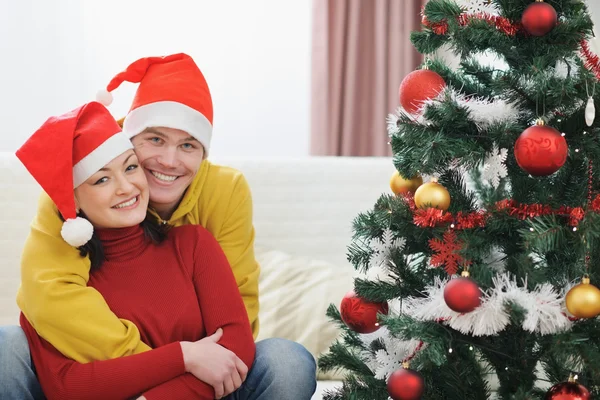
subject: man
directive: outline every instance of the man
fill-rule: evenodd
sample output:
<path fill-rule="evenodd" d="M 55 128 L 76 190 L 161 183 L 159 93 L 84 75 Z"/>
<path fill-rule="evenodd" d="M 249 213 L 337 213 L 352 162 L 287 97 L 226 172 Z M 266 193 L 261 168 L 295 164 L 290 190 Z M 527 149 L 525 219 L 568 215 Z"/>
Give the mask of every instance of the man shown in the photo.
<path fill-rule="evenodd" d="M 252 201 L 249 187 L 242 174 L 230 168 L 215 165 L 206 160 L 210 147 L 213 111 L 210 92 L 203 75 L 190 57 L 183 53 L 169 56 L 144 58 L 136 61 L 114 78 L 99 96 L 99 101 L 109 104 L 112 98 L 109 92 L 115 89 L 124 81 L 140 82 L 131 109 L 123 123 L 123 132 L 130 137 L 149 183 L 150 195 L 149 213 L 161 222 L 172 225 L 200 224 L 213 234 L 223 249 L 230 263 L 246 308 L 255 339 L 258 332 L 258 283 L 259 269 L 254 256 L 254 231 L 252 223 Z M 137 327 L 129 321 L 120 319 L 112 313 L 99 292 L 86 286 L 89 278 L 89 261 L 62 240 L 60 233 L 61 222 L 52 201 L 43 194 L 22 255 L 22 283 L 16 299 L 25 316 L 40 335 L 66 356 L 80 362 L 109 359 L 147 351 L 149 347 L 141 341 Z M 281 339 L 269 339 L 257 343 L 255 362 L 241 390 L 234 393 L 235 399 L 286 400 L 309 400 L 316 387 L 315 363 L 313 357 L 299 344 Z M 38 399 L 40 390 L 32 366 L 25 337 L 19 327 L 0 328 L 0 399 Z"/>

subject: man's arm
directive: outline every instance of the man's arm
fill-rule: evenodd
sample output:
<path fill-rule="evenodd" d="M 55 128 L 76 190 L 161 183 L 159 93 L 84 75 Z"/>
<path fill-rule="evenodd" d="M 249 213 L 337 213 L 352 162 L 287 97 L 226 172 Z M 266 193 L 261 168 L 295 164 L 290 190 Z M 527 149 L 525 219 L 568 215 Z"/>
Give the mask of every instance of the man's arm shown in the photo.
<path fill-rule="evenodd" d="M 79 362 L 86 362 L 115 358 L 151 350 L 148 346 L 141 341 L 139 331 L 132 322 L 119 318 L 112 312 L 99 292 L 88 286 L 90 263 L 88 257 L 82 257 L 76 249 L 66 243 L 60 234 L 62 223 L 55 206 L 49 197 L 44 192 L 39 198 L 37 214 L 31 225 L 31 231 L 26 241 L 21 260 L 21 285 L 17 297 L 17 304 L 40 336 L 49 342 L 64 355 Z"/>
<path fill-rule="evenodd" d="M 236 178 L 231 200 L 229 204 L 228 213 L 222 228 L 216 238 L 227 258 L 235 277 L 236 282 L 247 312 L 254 338 L 258 336 L 259 324 L 258 318 L 259 306 L 259 289 L 258 284 L 260 268 L 255 258 L 254 247 L 255 232 L 253 225 L 253 206 L 250 188 L 244 176 L 240 173 Z"/>

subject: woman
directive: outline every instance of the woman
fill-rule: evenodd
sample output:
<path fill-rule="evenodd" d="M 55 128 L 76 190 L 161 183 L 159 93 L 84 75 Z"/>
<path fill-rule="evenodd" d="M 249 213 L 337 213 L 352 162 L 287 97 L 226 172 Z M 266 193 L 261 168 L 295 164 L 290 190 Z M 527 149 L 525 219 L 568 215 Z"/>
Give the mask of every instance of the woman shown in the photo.
<path fill-rule="evenodd" d="M 148 201 L 148 185 L 129 140 L 123 135 L 117 123 L 101 104 L 92 102 L 62 116 L 50 118 L 17 152 L 17 156 L 55 203 L 65 222 L 61 233 L 65 241 L 79 249 L 81 256 L 90 258 L 93 271 L 88 284 L 100 292 L 113 312 L 120 317 L 133 321 L 139 328 L 143 341 L 154 349 L 144 353 L 110 360 L 81 364 L 66 358 L 36 333 L 34 328 L 21 314 L 21 324 L 27 336 L 38 377 L 47 399 L 126 399 L 139 396 L 146 399 L 209 399 L 220 398 L 240 387 L 254 358 L 255 347 L 247 315 L 227 259 L 213 237 L 203 227 L 189 225 L 171 229 L 167 234 L 155 223 L 145 218 Z"/>

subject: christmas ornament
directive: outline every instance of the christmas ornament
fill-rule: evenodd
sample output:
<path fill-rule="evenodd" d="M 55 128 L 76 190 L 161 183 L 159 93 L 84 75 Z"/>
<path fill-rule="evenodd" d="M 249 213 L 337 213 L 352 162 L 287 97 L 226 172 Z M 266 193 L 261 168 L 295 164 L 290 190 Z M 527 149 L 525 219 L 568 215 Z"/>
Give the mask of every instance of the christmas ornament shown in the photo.
<path fill-rule="evenodd" d="M 391 229 L 386 228 L 383 233 L 381 238 L 375 238 L 370 241 L 369 246 L 372 250 L 372 253 L 369 264 L 369 268 L 366 275 L 367 279 L 371 281 L 375 280 L 386 281 L 391 283 L 395 282 L 394 276 L 388 268 L 389 263 L 387 262 L 390 260 L 392 251 L 396 249 L 401 250 L 404 248 L 406 242 L 405 238 L 401 237 L 395 238 L 395 235 Z"/>
<path fill-rule="evenodd" d="M 388 306 L 387 302 L 370 302 L 362 298 L 358 297 L 354 291 L 349 291 L 344 297 L 341 302 L 340 311 L 342 320 L 349 328 L 358 333 L 371 333 L 377 331 L 379 328 L 377 317 L 378 314 L 388 314 Z"/>
<path fill-rule="evenodd" d="M 417 400 L 421 399 L 424 391 L 424 382 L 422 377 L 418 372 L 408 369 L 408 365 L 404 363 L 404 368 L 398 370 L 391 374 L 387 381 L 387 390 L 390 397 L 394 400 Z"/>
<path fill-rule="evenodd" d="M 493 15 L 498 13 L 498 9 L 496 5 L 490 0 L 460 0 L 456 2 L 464 9 L 469 13 L 478 14 L 480 13 L 491 14 Z"/>
<path fill-rule="evenodd" d="M 595 117 L 595 108 L 594 101 L 593 97 L 595 93 L 595 81 L 593 88 L 591 96 L 589 93 L 587 81 L 586 82 L 586 92 L 588 96 L 588 99 L 586 105 L 585 112 L 585 116 L 586 126 L 591 127 L 594 121 Z"/>
<path fill-rule="evenodd" d="M 594 101 L 593 97 L 590 96 L 588 99 L 585 110 L 585 118 L 586 124 L 589 128 L 593 124 L 595 117 L 595 110 Z"/>
<path fill-rule="evenodd" d="M 395 171 L 392 176 L 390 180 L 390 187 L 393 193 L 397 195 L 402 194 L 410 193 L 414 193 L 418 187 L 422 185 L 423 181 L 421 176 L 417 175 L 409 179 L 407 179 L 401 176 L 398 171 Z"/>
<path fill-rule="evenodd" d="M 545 400 L 586 400 L 591 399 L 591 395 L 589 391 L 582 385 L 576 382 L 572 375 L 567 382 L 559 383 L 551 387 L 544 397 Z"/>
<path fill-rule="evenodd" d="M 392 250 L 397 249 L 403 250 L 406 241 L 403 237 L 394 238 L 395 235 L 391 229 L 387 228 L 383 231 L 382 238 L 375 238 L 370 241 L 370 246 L 373 252 L 369 263 L 371 267 L 383 265 L 390 258 Z"/>
<path fill-rule="evenodd" d="M 582 279 L 582 283 L 579 284 L 570 289 L 565 298 L 567 309 L 573 316 L 581 318 L 593 318 L 600 314 L 600 290 L 590 283 L 590 278 L 586 276 Z"/>
<path fill-rule="evenodd" d="M 405 110 L 412 114 L 416 114 L 420 109 L 424 101 L 435 98 L 446 86 L 444 79 L 436 72 L 426 69 L 411 71 L 402 81 L 399 90 L 399 97 L 400 103 Z"/>
<path fill-rule="evenodd" d="M 431 255 L 430 264 L 435 267 L 443 265 L 445 270 L 449 275 L 453 275 L 457 272 L 459 265 L 469 265 L 470 261 L 463 258 L 459 253 L 463 246 L 463 243 L 457 240 L 455 230 L 449 230 L 443 233 L 443 241 L 433 238 L 429 240 L 429 247 L 437 254 Z"/>
<path fill-rule="evenodd" d="M 404 363 L 415 357 L 418 352 L 426 346 L 424 342 L 415 339 L 405 340 L 396 338 L 390 335 L 386 327 L 384 327 L 372 335 L 362 335 L 361 338 L 366 347 L 374 348 L 374 344 L 383 344 L 383 348 L 378 350 L 371 356 L 372 353 L 365 353 L 369 367 L 374 373 L 376 379 L 387 381 L 390 376 L 399 369 L 403 367 Z"/>
<path fill-rule="evenodd" d="M 446 188 L 439 184 L 436 179 L 432 179 L 431 181 L 422 185 L 415 191 L 414 198 L 415 204 L 417 208 L 426 208 L 431 207 L 443 210 L 447 210 L 450 205 L 450 195 Z"/>
<path fill-rule="evenodd" d="M 463 271 L 460 278 L 455 278 L 450 280 L 445 287 L 444 292 L 444 300 L 449 308 L 456 312 L 463 313 L 468 313 L 476 309 L 481 303 L 481 291 L 477 283 L 472 280 L 468 271 Z"/>
<path fill-rule="evenodd" d="M 486 156 L 484 163 L 481 177 L 490 183 L 492 187 L 496 188 L 500 185 L 500 180 L 508 175 L 507 169 L 505 163 L 509 149 L 498 149 L 496 145 L 494 145 L 491 153 Z"/>
<path fill-rule="evenodd" d="M 524 28 L 530 35 L 537 36 L 542 36 L 548 33 L 556 26 L 558 19 L 556 11 L 550 4 L 543 2 L 543 0 L 536 0 L 536 2 L 529 5 L 523 13 L 521 22 Z"/>
<path fill-rule="evenodd" d="M 526 129 L 519 137 L 515 143 L 514 150 L 514 155 L 519 166 L 525 171 L 534 176 L 544 176 L 551 175 L 563 166 L 566 161 L 568 151 L 568 147 L 565 138 L 555 129 L 549 126 L 545 126 L 543 120 L 537 120 L 536 125 Z"/>

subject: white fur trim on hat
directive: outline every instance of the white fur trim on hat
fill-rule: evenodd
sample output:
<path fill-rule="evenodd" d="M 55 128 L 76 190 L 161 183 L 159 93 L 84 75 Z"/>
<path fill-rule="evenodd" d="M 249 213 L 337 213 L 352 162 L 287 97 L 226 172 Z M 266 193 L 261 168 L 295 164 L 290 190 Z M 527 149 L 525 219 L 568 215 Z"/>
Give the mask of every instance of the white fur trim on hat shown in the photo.
<path fill-rule="evenodd" d="M 133 110 L 126 116 L 123 126 L 123 132 L 130 138 L 137 135 L 147 128 L 152 127 L 164 127 L 181 130 L 186 132 L 195 138 L 204 146 L 205 158 L 208 154 L 212 136 L 212 126 L 208 119 L 200 112 L 184 104 L 172 101 L 161 101 L 141 106 Z"/>
<path fill-rule="evenodd" d="M 109 138 L 81 160 L 73 167 L 73 180 L 74 188 L 78 187 L 101 168 L 126 151 L 133 148 L 131 141 L 120 131 Z"/>
<path fill-rule="evenodd" d="M 97 92 L 96 97 L 96 101 L 97 101 L 107 107 L 111 104 L 112 104 L 113 98 L 112 94 L 105 89 L 102 89 Z"/>
<path fill-rule="evenodd" d="M 81 246 L 85 244 L 92 238 L 93 232 L 93 226 L 87 219 L 79 217 L 68 219 L 63 223 L 61 231 L 61 235 L 66 242 L 72 246 L 77 247 Z"/>

